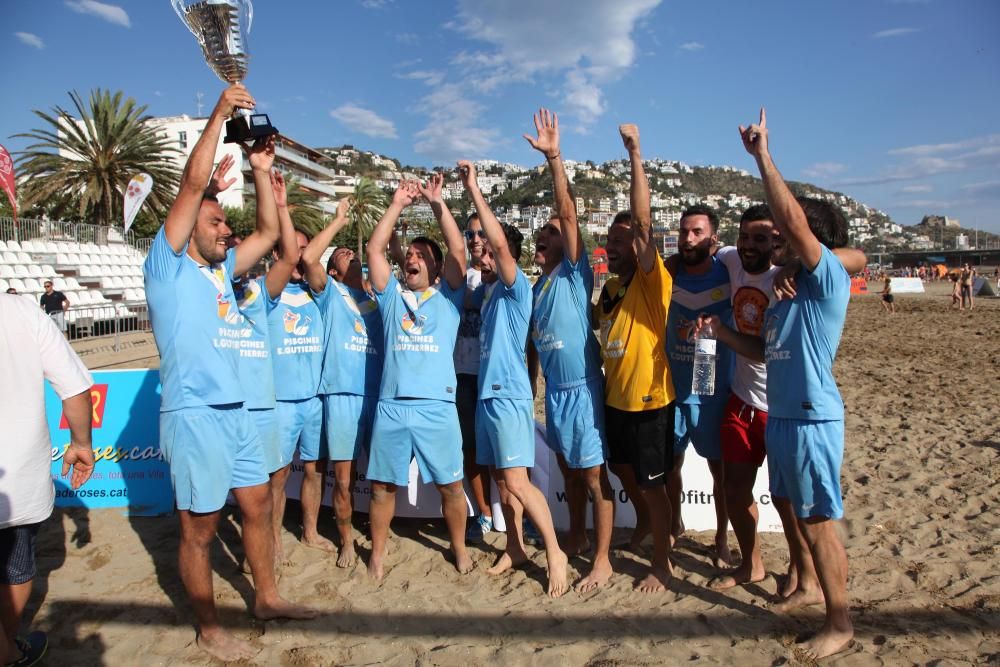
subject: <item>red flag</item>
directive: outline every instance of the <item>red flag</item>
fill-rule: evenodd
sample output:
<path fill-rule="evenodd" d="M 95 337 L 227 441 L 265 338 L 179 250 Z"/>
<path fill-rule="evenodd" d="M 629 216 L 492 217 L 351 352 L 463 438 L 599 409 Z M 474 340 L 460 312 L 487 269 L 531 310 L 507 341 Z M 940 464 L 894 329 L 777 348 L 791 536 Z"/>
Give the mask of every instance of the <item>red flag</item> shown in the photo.
<path fill-rule="evenodd" d="M 15 221 L 17 213 L 15 187 L 15 179 L 13 163 L 9 153 L 5 147 L 0 144 L 0 186 L 5 192 L 12 208 Z"/>

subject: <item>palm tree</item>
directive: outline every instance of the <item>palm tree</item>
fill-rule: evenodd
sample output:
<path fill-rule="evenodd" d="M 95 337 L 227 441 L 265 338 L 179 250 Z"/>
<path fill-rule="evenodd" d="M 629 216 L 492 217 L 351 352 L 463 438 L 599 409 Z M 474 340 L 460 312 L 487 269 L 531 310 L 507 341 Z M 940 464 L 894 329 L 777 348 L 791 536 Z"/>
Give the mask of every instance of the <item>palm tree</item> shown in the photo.
<path fill-rule="evenodd" d="M 123 93 L 97 89 L 92 92 L 86 106 L 78 92 L 69 93 L 79 118 L 57 105 L 50 113 L 32 111 L 48 125 L 16 136 L 36 141 L 18 156 L 18 174 L 23 180 L 23 202 L 26 209 L 37 204 L 55 202 L 48 213 L 54 217 L 72 217 L 103 225 L 123 224 L 123 195 L 131 178 L 137 173 L 144 172 L 152 176 L 154 185 L 145 205 L 161 219 L 165 215 L 177 191 L 180 173 L 173 162 L 179 151 L 148 122 L 147 108 L 130 97 L 123 100 Z"/>
<path fill-rule="evenodd" d="M 317 197 L 301 187 L 296 179 L 290 175 L 286 175 L 287 204 L 294 226 L 313 236 L 324 228 L 327 222 L 326 216 L 317 203 Z M 256 225 L 256 199 L 251 197 L 247 199 L 242 208 L 225 207 L 227 222 L 233 233 L 244 237 L 252 233 Z"/>
<path fill-rule="evenodd" d="M 370 233 L 384 213 L 388 203 L 388 199 L 385 193 L 370 179 L 366 177 L 360 177 L 355 187 L 352 203 L 348 211 L 348 226 L 356 232 L 357 238 L 357 255 L 359 259 L 363 258 L 362 249 L 364 235 Z"/>

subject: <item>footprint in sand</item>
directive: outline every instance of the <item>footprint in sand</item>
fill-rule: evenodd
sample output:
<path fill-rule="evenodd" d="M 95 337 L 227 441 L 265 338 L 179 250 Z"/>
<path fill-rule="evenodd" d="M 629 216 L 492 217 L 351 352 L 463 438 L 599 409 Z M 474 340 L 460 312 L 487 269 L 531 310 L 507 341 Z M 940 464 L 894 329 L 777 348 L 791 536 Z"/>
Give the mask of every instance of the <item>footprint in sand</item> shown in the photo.
<path fill-rule="evenodd" d="M 97 570 L 104 567 L 110 562 L 112 557 L 111 548 L 108 546 L 103 546 L 96 551 L 93 555 L 88 558 L 87 563 L 89 570 Z"/>

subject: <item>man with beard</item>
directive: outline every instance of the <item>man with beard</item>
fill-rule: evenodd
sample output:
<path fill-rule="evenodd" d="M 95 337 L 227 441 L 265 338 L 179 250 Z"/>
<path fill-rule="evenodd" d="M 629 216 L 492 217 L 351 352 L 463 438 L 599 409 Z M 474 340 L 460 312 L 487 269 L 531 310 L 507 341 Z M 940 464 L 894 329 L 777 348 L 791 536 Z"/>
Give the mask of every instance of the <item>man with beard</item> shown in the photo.
<path fill-rule="evenodd" d="M 434 482 L 442 496 L 442 506 L 457 570 L 464 575 L 474 567 L 465 545 L 467 506 L 462 483 L 463 463 L 460 428 L 455 405 L 456 382 L 453 354 L 461 310 L 465 300 L 465 249 L 461 234 L 442 196 L 443 175 L 434 174 L 425 188 L 414 182 L 402 182 L 369 239 L 368 248 L 370 279 L 382 320 L 385 357 L 373 430 L 368 477 L 371 481 L 371 508 L 372 553 L 368 568 L 371 578 L 382 580 L 389 528 L 394 511 L 397 487 L 407 485 L 410 461 L 416 458 L 422 479 Z M 401 211 L 422 196 L 429 202 L 447 245 L 448 255 L 444 257 L 437 243 L 426 237 L 417 237 L 409 244 L 403 265 L 403 285 L 393 275 L 385 253 Z"/>
<path fill-rule="evenodd" d="M 274 574 L 274 555 L 271 528 L 272 502 L 256 429 L 244 405 L 246 393 L 239 380 L 239 349 L 244 327 L 231 286 L 232 277 L 244 274 L 271 249 L 278 238 L 278 223 L 269 175 L 274 157 L 273 139 L 260 140 L 247 152 L 254 179 L 258 210 L 263 212 L 257 228 L 238 248 L 227 251 L 227 240 L 231 233 L 218 200 L 204 194 L 212 172 L 212 161 L 224 123 L 237 108 L 253 109 L 255 102 L 243 85 L 235 84 L 224 90 L 185 166 L 177 196 L 150 249 L 143 267 L 153 332 L 161 360 L 160 445 L 170 468 L 181 530 L 178 559 L 180 575 L 196 616 L 199 647 L 224 662 L 251 658 L 258 651 L 221 628 L 215 606 L 209 553 L 216 536 L 220 512 L 231 489 L 240 507 L 243 525 L 243 541 L 255 586 L 254 614 L 260 619 L 316 617 L 316 611 L 290 603 L 279 595 Z"/>
<path fill-rule="evenodd" d="M 618 276 L 604 285 L 596 311 L 601 331 L 606 378 L 606 425 L 612 470 L 620 478 L 639 515 L 640 508 L 647 512 L 654 543 L 654 550 L 649 574 L 636 585 L 641 592 L 664 592 L 672 575 L 669 558 L 670 548 L 671 505 L 666 492 L 666 477 L 672 467 L 674 396 L 665 346 L 667 313 L 670 304 L 672 280 L 656 251 L 651 232 L 650 193 L 641 158 L 638 127 L 624 124 L 619 129 L 631 163 L 631 212 L 618 213 L 608 231 L 607 249 L 609 269 Z"/>
<path fill-rule="evenodd" d="M 534 465 L 535 447 L 533 406 L 525 357 L 532 303 L 529 283 L 517 264 L 521 251 L 521 234 L 509 225 L 501 226 L 487 204 L 478 186 L 475 169 L 471 162 L 458 162 L 461 179 L 476 209 L 488 241 L 482 253 L 482 284 L 475 292 L 473 301 L 481 306 L 482 326 L 480 365 L 478 376 L 479 400 L 476 413 L 477 464 L 491 467 L 500 495 L 507 531 L 505 552 L 487 573 L 500 574 L 527 562 L 522 531 L 522 518 L 525 513 L 541 533 L 545 545 L 548 570 L 547 595 L 559 598 L 567 588 L 567 556 L 559 547 L 550 511 L 543 494 L 530 481 L 527 470 Z"/>
<path fill-rule="evenodd" d="M 586 553 L 591 548 L 586 534 L 586 508 L 588 493 L 593 500 L 594 554 L 590 573 L 575 585 L 579 591 L 588 591 L 606 584 L 613 573 L 609 555 L 614 518 L 614 500 L 605 464 L 607 454 L 602 400 L 603 390 L 599 345 L 590 326 L 590 301 L 593 288 L 593 275 L 578 225 L 575 206 L 561 157 L 557 116 L 542 108 L 534 118 L 538 138 L 524 135 L 534 149 L 545 155 L 553 180 L 555 214 L 537 234 L 535 261 L 542 269 L 542 276 L 533 287 L 532 339 L 528 349 L 529 371 L 535 388 L 540 365 L 545 380 L 546 442 L 556 454 L 564 477 L 570 520 L 570 532 L 567 551 L 570 556 Z"/>
<path fill-rule="evenodd" d="M 675 394 L 673 467 L 668 477 L 668 494 L 674 511 L 671 532 L 675 539 L 682 534 L 684 527 L 679 509 L 683 492 L 682 469 L 688 444 L 693 444 L 696 452 L 706 460 L 713 479 L 713 493 L 717 524 L 715 540 L 717 567 L 731 559 L 728 543 L 728 527 L 719 429 L 730 383 L 732 356 L 727 347 L 720 346 L 716 359 L 714 396 L 702 396 L 692 392 L 694 341 L 690 334 L 699 315 L 705 313 L 717 315 L 723 322 L 729 322 L 731 313 L 729 275 L 725 265 L 714 253 L 718 240 L 718 215 L 706 205 L 695 205 L 686 210 L 680 218 L 678 245 L 680 262 L 672 262 L 673 290 L 667 322 L 667 348 Z"/>
<path fill-rule="evenodd" d="M 334 238 L 348 223 L 347 211 L 351 200 L 346 197 L 340 200 L 334 220 L 315 236 L 303 252 L 306 275 L 324 324 L 324 345 L 319 391 L 323 408 L 323 429 L 325 450 L 334 470 L 333 506 L 339 539 L 338 567 L 349 567 L 354 563 L 356 556 L 352 524 L 354 483 L 357 457 L 363 448 L 368 451 L 381 376 L 382 351 L 382 328 L 376 302 L 363 289 L 361 263 L 353 250 L 345 246 L 337 247 L 331 255 L 328 272 L 320 263 L 322 254 Z"/>
<path fill-rule="evenodd" d="M 850 296 L 850 275 L 831 250 L 847 245 L 847 224 L 839 210 L 826 202 L 793 196 L 769 154 L 765 111 L 761 108 L 760 123 L 739 128 L 744 147 L 756 160 L 774 222 L 795 257 L 795 297 L 781 300 L 767 311 L 762 336 L 747 336 L 724 326 L 714 317 L 706 320 L 719 327 L 720 340 L 748 358 L 766 362 L 769 415 L 766 431 L 771 496 L 790 503 L 801 537 L 792 544 L 793 551 L 799 549 L 802 566 L 795 591 L 776 608 L 785 611 L 812 604 L 826 603 L 826 621 L 818 633 L 800 645 L 811 660 L 818 660 L 846 649 L 854 636 L 847 601 L 847 557 L 834 523 L 844 515 L 839 476 L 844 446 L 844 407 L 832 371 Z"/>

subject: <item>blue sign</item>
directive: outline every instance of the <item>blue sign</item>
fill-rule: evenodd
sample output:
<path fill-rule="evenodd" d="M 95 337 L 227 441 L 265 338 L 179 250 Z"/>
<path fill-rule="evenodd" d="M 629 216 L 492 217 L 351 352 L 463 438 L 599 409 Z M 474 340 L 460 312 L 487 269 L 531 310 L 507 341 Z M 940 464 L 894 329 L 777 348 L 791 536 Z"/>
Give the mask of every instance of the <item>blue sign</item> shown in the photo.
<path fill-rule="evenodd" d="M 92 438 L 95 457 L 95 468 L 91 479 L 79 489 L 72 489 L 69 478 L 61 476 L 64 453 L 69 444 L 70 434 L 62 412 L 62 403 L 50 386 L 46 384 L 46 414 L 52 441 L 52 476 L 56 492 L 55 505 L 61 507 L 126 508 L 129 514 L 137 516 L 156 516 L 173 513 L 174 502 L 169 469 L 161 454 L 158 441 L 160 396 L 159 375 L 155 369 L 93 372 L 94 385 L 91 389 L 92 411 Z"/>

